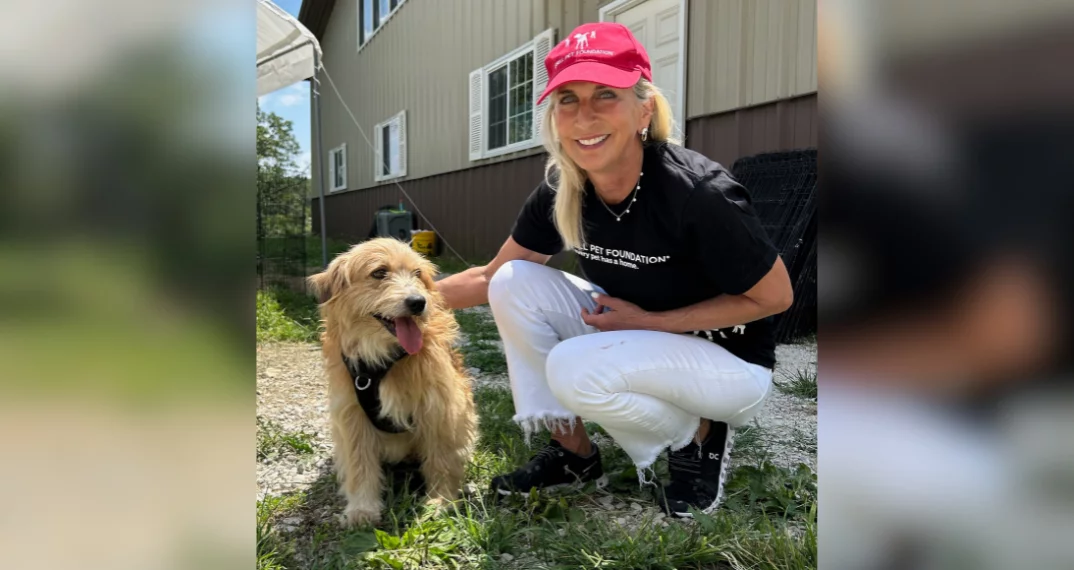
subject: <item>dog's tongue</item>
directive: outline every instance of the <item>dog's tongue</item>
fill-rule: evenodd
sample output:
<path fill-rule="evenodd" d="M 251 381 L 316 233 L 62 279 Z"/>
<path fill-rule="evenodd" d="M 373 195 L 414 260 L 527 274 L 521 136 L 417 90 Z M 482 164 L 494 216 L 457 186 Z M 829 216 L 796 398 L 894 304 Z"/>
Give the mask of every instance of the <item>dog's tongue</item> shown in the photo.
<path fill-rule="evenodd" d="M 397 339 L 408 354 L 412 355 L 418 352 L 422 348 L 423 342 L 422 334 L 417 325 L 411 317 L 399 317 L 394 320 Z"/>

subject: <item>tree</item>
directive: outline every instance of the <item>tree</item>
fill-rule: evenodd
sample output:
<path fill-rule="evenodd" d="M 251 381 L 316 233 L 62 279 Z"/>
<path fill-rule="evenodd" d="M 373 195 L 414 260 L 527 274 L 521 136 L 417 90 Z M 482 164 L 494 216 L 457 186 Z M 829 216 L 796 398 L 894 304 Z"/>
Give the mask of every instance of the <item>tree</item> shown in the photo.
<path fill-rule="evenodd" d="M 258 196 L 260 235 L 264 237 L 277 237 L 303 235 L 307 224 L 305 207 L 308 194 L 309 180 L 307 173 L 298 171 L 295 158 L 301 148 L 294 135 L 292 122 L 270 112 L 266 113 L 257 106 L 257 132 L 256 147 L 258 167 Z"/>

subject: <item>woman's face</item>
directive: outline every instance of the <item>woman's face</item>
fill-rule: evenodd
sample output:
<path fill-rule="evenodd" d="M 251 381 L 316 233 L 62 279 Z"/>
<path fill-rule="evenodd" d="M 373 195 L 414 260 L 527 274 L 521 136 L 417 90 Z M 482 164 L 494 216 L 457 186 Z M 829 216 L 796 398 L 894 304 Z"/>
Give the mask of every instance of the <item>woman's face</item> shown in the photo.
<path fill-rule="evenodd" d="M 632 145 L 639 146 L 639 131 L 650 124 L 652 101 L 640 101 L 631 89 L 618 89 L 590 82 L 572 82 L 563 85 L 550 96 L 554 98 L 553 120 L 560 144 L 566 154 L 589 174 L 614 171 L 629 154 Z"/>

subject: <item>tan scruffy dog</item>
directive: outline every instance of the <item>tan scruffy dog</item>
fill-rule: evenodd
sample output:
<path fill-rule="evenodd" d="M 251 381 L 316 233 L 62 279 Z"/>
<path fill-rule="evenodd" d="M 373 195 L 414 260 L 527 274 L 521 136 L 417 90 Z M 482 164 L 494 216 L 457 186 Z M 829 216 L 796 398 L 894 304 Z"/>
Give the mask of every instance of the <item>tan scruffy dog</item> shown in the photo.
<path fill-rule="evenodd" d="M 477 421 L 469 377 L 465 375 L 461 357 L 454 346 L 458 332 L 458 324 L 434 287 L 435 266 L 400 241 L 388 237 L 363 242 L 335 258 L 324 272 L 310 277 L 309 282 L 321 301 L 320 310 L 324 328 L 322 343 L 329 388 L 330 410 L 338 479 L 347 503 L 345 513 L 349 525 L 376 523 L 381 518 L 384 483 L 382 464 L 418 460 L 430 499 L 437 504 L 457 498 L 477 434 Z"/>

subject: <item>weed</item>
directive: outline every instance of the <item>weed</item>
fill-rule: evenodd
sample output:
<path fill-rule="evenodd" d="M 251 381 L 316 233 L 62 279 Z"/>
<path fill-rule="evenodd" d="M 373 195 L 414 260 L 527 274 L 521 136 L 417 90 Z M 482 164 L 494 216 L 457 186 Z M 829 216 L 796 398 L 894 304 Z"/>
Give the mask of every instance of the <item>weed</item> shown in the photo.
<path fill-rule="evenodd" d="M 816 400 L 817 398 L 817 373 L 798 369 L 792 374 L 784 374 L 786 381 L 776 383 L 777 389 L 782 393 L 795 396 L 802 398 Z"/>
<path fill-rule="evenodd" d="M 319 319 L 316 300 L 311 296 L 294 292 L 287 289 L 279 289 L 258 290 L 256 312 L 256 342 L 284 341 L 301 342 L 311 342 L 319 340 Z"/>
<path fill-rule="evenodd" d="M 312 443 L 315 436 L 304 432 L 287 432 L 271 421 L 257 416 L 257 456 L 259 460 L 272 456 L 287 454 L 311 455 L 315 452 Z"/>

